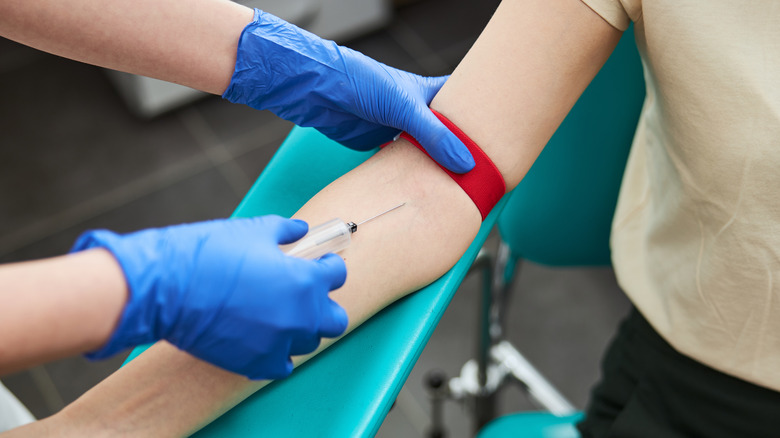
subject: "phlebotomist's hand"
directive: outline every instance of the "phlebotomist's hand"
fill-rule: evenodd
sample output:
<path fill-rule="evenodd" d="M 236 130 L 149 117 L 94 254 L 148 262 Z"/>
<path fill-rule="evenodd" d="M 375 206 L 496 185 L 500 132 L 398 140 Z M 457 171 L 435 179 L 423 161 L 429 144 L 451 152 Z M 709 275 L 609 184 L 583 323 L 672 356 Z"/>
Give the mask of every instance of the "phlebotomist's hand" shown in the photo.
<path fill-rule="evenodd" d="M 255 10 L 254 20 L 244 30 L 239 41 L 236 66 L 231 82 L 222 96 L 232 102 L 246 104 L 258 109 L 269 109 L 277 115 L 302 126 L 314 127 L 324 134 L 350 148 L 367 150 L 389 141 L 402 130 L 414 136 L 435 160 L 447 168 L 458 173 L 466 172 L 475 165 L 468 149 L 426 108 L 447 78 L 429 78 L 420 76 L 386 66 L 358 52 L 321 38 L 265 12 Z"/>
<path fill-rule="evenodd" d="M 342 258 L 332 254 L 315 261 L 285 256 L 277 245 L 295 242 L 309 230 L 305 222 L 272 216 L 248 219 L 222 220 L 147 230 L 121 235 L 105 230 L 88 231 L 79 238 L 72 251 L 104 246 L 113 254 L 123 269 L 129 288 L 129 298 L 118 326 L 108 343 L 99 350 L 87 355 L 91 358 L 103 358 L 129 347 L 164 339 L 195 356 L 228 370 L 256 379 L 271 379 L 285 377 L 293 371 L 290 356 L 308 353 L 316 349 L 322 337 L 335 337 L 343 333 L 348 325 L 345 310 L 327 296 L 329 291 L 341 287 L 346 279 L 346 269 Z"/>

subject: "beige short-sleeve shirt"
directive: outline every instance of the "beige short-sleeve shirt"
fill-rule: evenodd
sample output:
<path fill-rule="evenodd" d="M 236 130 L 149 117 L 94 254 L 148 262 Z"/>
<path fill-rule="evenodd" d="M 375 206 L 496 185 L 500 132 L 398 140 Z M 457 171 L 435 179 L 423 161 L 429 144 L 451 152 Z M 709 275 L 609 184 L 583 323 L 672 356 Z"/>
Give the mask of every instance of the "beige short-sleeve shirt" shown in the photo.
<path fill-rule="evenodd" d="M 632 20 L 644 66 L 647 94 L 624 177 L 612 229 L 612 256 L 618 281 L 639 310 L 668 342 L 681 352 L 720 371 L 780 391 L 780 2 L 773 0 L 742 2 L 719 0 L 581 0 L 613 26 L 624 31 Z"/>

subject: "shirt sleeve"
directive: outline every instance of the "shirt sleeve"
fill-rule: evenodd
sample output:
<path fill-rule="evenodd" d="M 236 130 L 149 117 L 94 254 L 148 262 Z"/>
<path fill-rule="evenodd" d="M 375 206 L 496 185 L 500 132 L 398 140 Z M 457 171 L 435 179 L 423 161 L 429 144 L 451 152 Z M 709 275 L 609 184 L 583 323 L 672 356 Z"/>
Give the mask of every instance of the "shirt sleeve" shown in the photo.
<path fill-rule="evenodd" d="M 586 5 L 599 15 L 612 26 L 621 31 L 625 31 L 628 27 L 631 21 L 629 14 L 621 1 L 617 0 L 582 0 Z"/>

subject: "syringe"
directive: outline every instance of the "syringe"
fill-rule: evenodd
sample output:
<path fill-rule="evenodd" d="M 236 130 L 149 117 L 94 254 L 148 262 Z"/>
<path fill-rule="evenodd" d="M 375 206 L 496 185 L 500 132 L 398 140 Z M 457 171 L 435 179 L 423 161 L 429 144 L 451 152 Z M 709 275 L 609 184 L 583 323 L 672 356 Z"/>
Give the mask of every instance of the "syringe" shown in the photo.
<path fill-rule="evenodd" d="M 333 219 L 310 229 L 309 232 L 290 249 L 284 252 L 288 255 L 308 259 L 316 259 L 328 253 L 336 253 L 348 247 L 351 241 L 351 234 L 355 233 L 359 226 L 387 213 L 403 206 L 405 202 L 390 209 L 357 223 L 351 222 L 346 222 L 338 218 Z"/>

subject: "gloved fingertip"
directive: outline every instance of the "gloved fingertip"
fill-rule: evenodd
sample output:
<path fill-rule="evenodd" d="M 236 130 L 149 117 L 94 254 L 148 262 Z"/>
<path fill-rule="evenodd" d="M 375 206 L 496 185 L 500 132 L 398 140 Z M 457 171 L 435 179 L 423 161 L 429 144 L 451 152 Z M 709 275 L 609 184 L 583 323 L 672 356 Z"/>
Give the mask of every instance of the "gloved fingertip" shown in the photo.
<path fill-rule="evenodd" d="M 269 363 L 261 364 L 260 369 L 249 373 L 241 371 L 233 371 L 243 375 L 249 379 L 254 381 L 267 380 L 276 380 L 288 377 L 292 372 L 294 368 L 291 357 L 288 356 L 283 364 L 280 362 L 280 358 L 275 358 L 273 363 Z"/>
<path fill-rule="evenodd" d="M 340 335 L 347 329 L 349 320 L 345 309 L 333 300 L 332 303 L 334 310 L 334 319 L 336 323 L 336 327 Z"/>
<path fill-rule="evenodd" d="M 310 353 L 316 350 L 319 346 L 321 342 L 321 337 L 314 335 L 316 336 L 304 337 L 291 343 L 290 354 L 294 356 L 297 355 L 302 355 Z"/>
<path fill-rule="evenodd" d="M 319 259 L 319 262 L 326 272 L 326 278 L 330 287 L 330 290 L 338 289 L 345 283 L 347 275 L 346 266 L 344 260 L 339 256 L 333 253 L 329 253 Z"/>
<path fill-rule="evenodd" d="M 449 162 L 443 165 L 451 171 L 455 173 L 461 174 L 466 173 L 472 170 L 475 166 L 475 162 L 473 157 L 471 153 L 466 149 L 464 154 L 460 150 L 456 151 L 458 153 Z"/>
<path fill-rule="evenodd" d="M 412 135 L 416 138 L 434 160 L 447 169 L 455 173 L 462 174 L 467 172 L 473 169 L 475 165 L 474 159 L 471 153 L 464 143 L 448 129 L 436 119 L 436 121 L 431 121 L 428 127 L 435 126 L 435 129 L 428 129 L 428 135 L 419 137 Z"/>
<path fill-rule="evenodd" d="M 303 220 L 299 219 L 290 219 L 294 222 L 300 226 L 301 226 L 305 227 L 308 232 L 308 223 Z"/>
<path fill-rule="evenodd" d="M 283 219 L 277 233 L 278 244 L 287 244 L 292 243 L 300 239 L 308 232 L 309 226 L 305 221 L 298 219 Z"/>
<path fill-rule="evenodd" d="M 321 326 L 320 332 L 322 336 L 331 338 L 339 336 L 345 332 L 348 326 L 348 316 L 344 308 L 334 301 L 329 299 L 329 307 L 325 312 Z"/>
<path fill-rule="evenodd" d="M 445 132 L 441 139 L 441 143 L 439 150 L 443 156 L 440 163 L 452 172 L 462 174 L 471 170 L 475 167 L 475 162 L 470 150 L 467 147 L 452 131 L 442 125 Z"/>
<path fill-rule="evenodd" d="M 348 139 L 340 139 L 329 136 L 329 138 L 334 139 L 347 148 L 359 151 L 367 151 L 375 148 L 392 140 L 401 130 L 392 127 L 376 125 L 362 133 L 357 133 L 354 129 Z"/>

